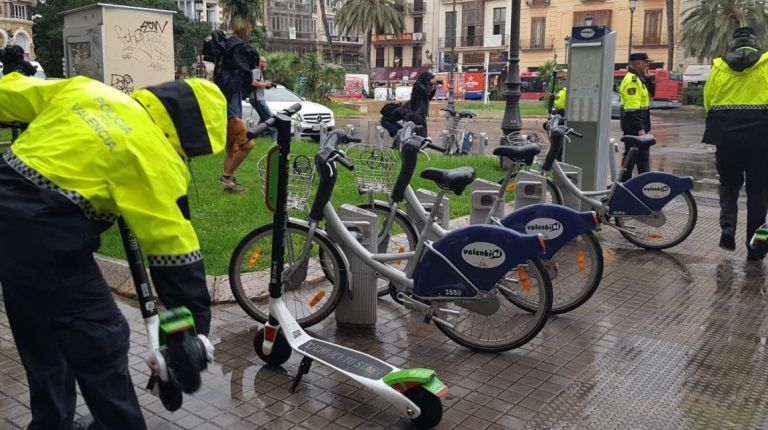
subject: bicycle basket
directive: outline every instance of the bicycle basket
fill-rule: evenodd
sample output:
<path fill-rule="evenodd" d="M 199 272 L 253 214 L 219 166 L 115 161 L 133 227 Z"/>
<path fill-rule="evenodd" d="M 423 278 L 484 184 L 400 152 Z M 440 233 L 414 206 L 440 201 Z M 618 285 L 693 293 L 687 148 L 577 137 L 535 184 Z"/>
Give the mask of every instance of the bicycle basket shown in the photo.
<path fill-rule="evenodd" d="M 286 206 L 286 210 L 305 211 L 308 209 L 307 203 L 310 195 L 314 176 L 314 165 L 309 157 L 305 155 L 301 155 L 289 154 L 289 158 L 288 192 Z M 262 184 L 261 191 L 265 196 L 267 192 L 267 154 L 257 161 L 257 171 Z"/>
<path fill-rule="evenodd" d="M 355 167 L 352 173 L 355 178 L 359 194 L 374 193 L 391 193 L 396 175 L 395 169 L 400 164 L 396 152 L 390 149 L 384 149 L 368 146 L 350 146 L 346 151 L 347 158 L 352 161 Z"/>

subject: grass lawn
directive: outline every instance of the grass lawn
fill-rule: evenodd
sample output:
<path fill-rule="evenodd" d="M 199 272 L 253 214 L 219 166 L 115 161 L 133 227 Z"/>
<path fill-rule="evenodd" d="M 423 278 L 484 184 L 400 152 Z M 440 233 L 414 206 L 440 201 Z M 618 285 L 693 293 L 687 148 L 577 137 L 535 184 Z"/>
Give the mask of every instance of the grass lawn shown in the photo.
<path fill-rule="evenodd" d="M 189 193 L 193 224 L 200 240 L 208 275 L 224 275 L 228 270 L 229 259 L 234 248 L 247 232 L 272 220 L 272 213 L 265 208 L 260 180 L 256 168 L 258 159 L 265 154 L 270 144 L 269 140 L 260 140 L 250 156 L 237 171 L 237 180 L 248 189 L 244 192 L 236 194 L 224 191 L 218 179 L 222 172 L 223 155 L 195 159 L 190 165 L 195 182 L 191 185 Z M 431 154 L 431 162 L 422 156 L 411 184 L 414 189 L 421 188 L 435 190 L 434 184 L 419 177 L 419 172 L 425 167 L 451 168 L 463 166 L 473 166 L 478 177 L 495 181 L 503 177 L 497 158 L 492 156 L 452 157 Z M 333 199 L 334 205 L 363 203 L 367 200 L 365 196 L 358 195 L 352 174 L 341 167 Z M 100 253 L 117 258 L 125 258 L 117 229 L 113 227 L 103 235 Z M 452 217 L 469 214 L 470 188 L 461 196 L 450 196 Z M 293 154 L 306 154 L 312 158 L 318 147 L 315 143 L 300 142 L 292 145 Z M 304 216 L 297 212 L 293 216 Z"/>
<path fill-rule="evenodd" d="M 366 114 L 354 109 L 347 107 L 342 103 L 333 102 L 327 107 L 333 111 L 334 117 L 344 117 L 365 116 Z M 375 113 L 378 114 L 378 112 Z"/>
<path fill-rule="evenodd" d="M 7 128 L 0 128 L 0 142 L 10 142 L 11 138 L 11 130 Z"/>
<path fill-rule="evenodd" d="M 491 101 L 486 105 L 481 102 L 474 102 L 460 101 L 456 103 L 457 107 L 464 110 L 477 111 L 505 111 L 505 101 Z M 520 112 L 522 116 L 532 115 L 533 116 L 546 116 L 546 107 L 542 102 L 533 100 L 520 100 Z"/>

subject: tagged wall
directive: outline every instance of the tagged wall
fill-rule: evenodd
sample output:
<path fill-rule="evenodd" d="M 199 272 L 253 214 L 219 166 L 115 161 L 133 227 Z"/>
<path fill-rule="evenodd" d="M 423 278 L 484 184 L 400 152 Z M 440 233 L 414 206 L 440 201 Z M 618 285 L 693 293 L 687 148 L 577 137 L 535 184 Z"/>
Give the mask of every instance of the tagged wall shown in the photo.
<path fill-rule="evenodd" d="M 64 12 L 65 18 L 64 37 L 68 76 L 83 75 L 99 80 L 125 93 L 130 93 L 137 89 L 173 80 L 175 76 L 173 36 L 173 12 L 167 11 L 102 4 L 95 5 Z"/>

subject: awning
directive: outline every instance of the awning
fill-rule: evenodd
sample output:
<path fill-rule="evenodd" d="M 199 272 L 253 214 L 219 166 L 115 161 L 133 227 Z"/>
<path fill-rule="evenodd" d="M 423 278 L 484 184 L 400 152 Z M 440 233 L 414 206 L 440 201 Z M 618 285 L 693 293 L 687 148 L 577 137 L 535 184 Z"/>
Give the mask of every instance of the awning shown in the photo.
<path fill-rule="evenodd" d="M 415 81 L 420 74 L 431 69 L 429 67 L 380 67 L 372 69 L 372 81 L 401 81 L 405 80 L 410 81 Z"/>
<path fill-rule="evenodd" d="M 683 77 L 684 82 L 705 82 L 707 79 L 711 71 L 711 65 L 690 65 L 686 67 Z"/>

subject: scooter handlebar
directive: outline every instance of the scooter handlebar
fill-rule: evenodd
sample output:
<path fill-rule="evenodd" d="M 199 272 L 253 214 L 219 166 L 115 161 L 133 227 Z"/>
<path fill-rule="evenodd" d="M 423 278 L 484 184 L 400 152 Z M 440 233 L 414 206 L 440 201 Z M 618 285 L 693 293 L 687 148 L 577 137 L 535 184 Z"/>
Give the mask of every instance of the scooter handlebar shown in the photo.
<path fill-rule="evenodd" d="M 297 102 L 293 105 L 283 110 L 283 113 L 288 116 L 292 116 L 293 115 L 302 109 L 302 104 Z"/>
<path fill-rule="evenodd" d="M 360 138 L 347 136 L 346 140 L 348 144 L 349 143 L 361 143 L 362 141 L 362 139 Z"/>
<path fill-rule="evenodd" d="M 334 160 L 338 162 L 343 166 L 349 170 L 351 171 L 354 170 L 354 164 L 346 158 L 344 154 L 336 150 Z"/>

